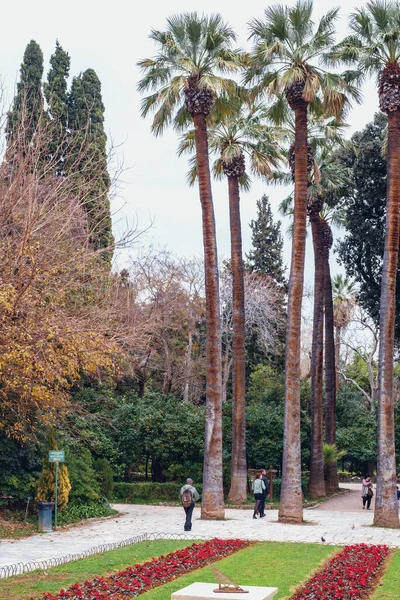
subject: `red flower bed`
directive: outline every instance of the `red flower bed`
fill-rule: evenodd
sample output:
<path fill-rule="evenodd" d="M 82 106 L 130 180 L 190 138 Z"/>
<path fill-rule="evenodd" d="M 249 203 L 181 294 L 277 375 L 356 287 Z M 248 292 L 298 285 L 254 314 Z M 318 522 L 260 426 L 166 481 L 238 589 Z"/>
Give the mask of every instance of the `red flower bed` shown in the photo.
<path fill-rule="evenodd" d="M 380 573 L 384 561 L 390 551 L 388 547 L 383 545 L 369 546 L 365 544 L 359 544 L 346 547 L 325 564 L 321 571 L 312 577 L 292 596 L 290 600 L 358 600 L 368 597 L 372 587 Z"/>
<path fill-rule="evenodd" d="M 201 544 L 195 544 L 144 563 L 135 565 L 106 578 L 98 577 L 91 581 L 86 581 L 80 584 L 75 584 L 66 590 L 61 590 L 56 596 L 49 593 L 43 595 L 43 600 L 126 600 L 152 588 L 163 584 L 185 573 L 202 567 L 209 563 L 220 559 L 232 553 L 249 545 L 248 541 L 232 539 L 227 541 L 216 538 Z"/>

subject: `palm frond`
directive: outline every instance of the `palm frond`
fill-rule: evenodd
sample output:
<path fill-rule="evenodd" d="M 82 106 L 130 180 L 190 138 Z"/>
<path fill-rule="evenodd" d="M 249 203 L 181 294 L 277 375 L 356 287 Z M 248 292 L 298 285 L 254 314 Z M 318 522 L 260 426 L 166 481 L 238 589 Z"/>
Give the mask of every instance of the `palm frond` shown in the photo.
<path fill-rule="evenodd" d="M 196 156 L 194 156 L 189 158 L 188 162 L 189 166 L 189 169 L 187 173 L 186 180 L 189 186 L 193 187 L 197 180 L 197 176 L 198 174 L 197 169 L 197 165 Z"/>

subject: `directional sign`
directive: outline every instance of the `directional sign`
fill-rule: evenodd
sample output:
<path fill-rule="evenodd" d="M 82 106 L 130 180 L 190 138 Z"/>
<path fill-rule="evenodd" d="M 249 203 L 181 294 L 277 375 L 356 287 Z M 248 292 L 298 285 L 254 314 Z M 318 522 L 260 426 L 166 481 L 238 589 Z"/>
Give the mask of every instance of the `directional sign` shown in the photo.
<path fill-rule="evenodd" d="M 64 462 L 65 458 L 65 454 L 64 450 L 50 450 L 49 453 L 49 462 Z"/>

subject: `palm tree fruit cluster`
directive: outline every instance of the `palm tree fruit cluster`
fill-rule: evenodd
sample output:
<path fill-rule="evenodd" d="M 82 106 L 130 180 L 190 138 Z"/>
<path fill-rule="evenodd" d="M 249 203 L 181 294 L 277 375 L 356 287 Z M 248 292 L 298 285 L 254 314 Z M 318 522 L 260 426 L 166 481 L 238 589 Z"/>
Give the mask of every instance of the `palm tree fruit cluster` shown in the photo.
<path fill-rule="evenodd" d="M 245 158 L 243 152 L 238 156 L 234 156 L 230 162 L 224 161 L 222 163 L 222 167 L 225 175 L 229 178 L 233 178 L 238 179 L 242 177 L 245 173 Z"/>
<path fill-rule="evenodd" d="M 305 84 L 305 80 L 303 79 L 296 80 L 290 85 L 285 88 L 285 95 L 288 103 L 291 109 L 294 110 L 299 106 L 307 104 L 303 96 L 304 92 Z"/>
<path fill-rule="evenodd" d="M 188 86 L 185 90 L 185 105 L 190 115 L 202 114 L 207 116 L 210 112 L 214 102 L 214 95 L 212 91 L 206 87 L 199 87 L 199 82 L 197 77 L 188 78 Z"/>
<path fill-rule="evenodd" d="M 379 79 L 379 106 L 381 111 L 385 113 L 393 112 L 399 110 L 400 106 L 400 65 L 396 63 L 387 65 L 382 72 Z"/>

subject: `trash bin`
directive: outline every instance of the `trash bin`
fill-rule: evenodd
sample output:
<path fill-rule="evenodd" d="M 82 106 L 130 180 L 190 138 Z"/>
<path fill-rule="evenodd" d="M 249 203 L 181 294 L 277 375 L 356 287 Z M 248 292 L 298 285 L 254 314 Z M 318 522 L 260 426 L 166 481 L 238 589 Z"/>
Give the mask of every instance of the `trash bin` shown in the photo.
<path fill-rule="evenodd" d="M 54 505 L 54 502 L 38 502 L 39 518 L 39 524 L 38 526 L 40 531 L 51 532 L 52 530 L 52 513 Z"/>

